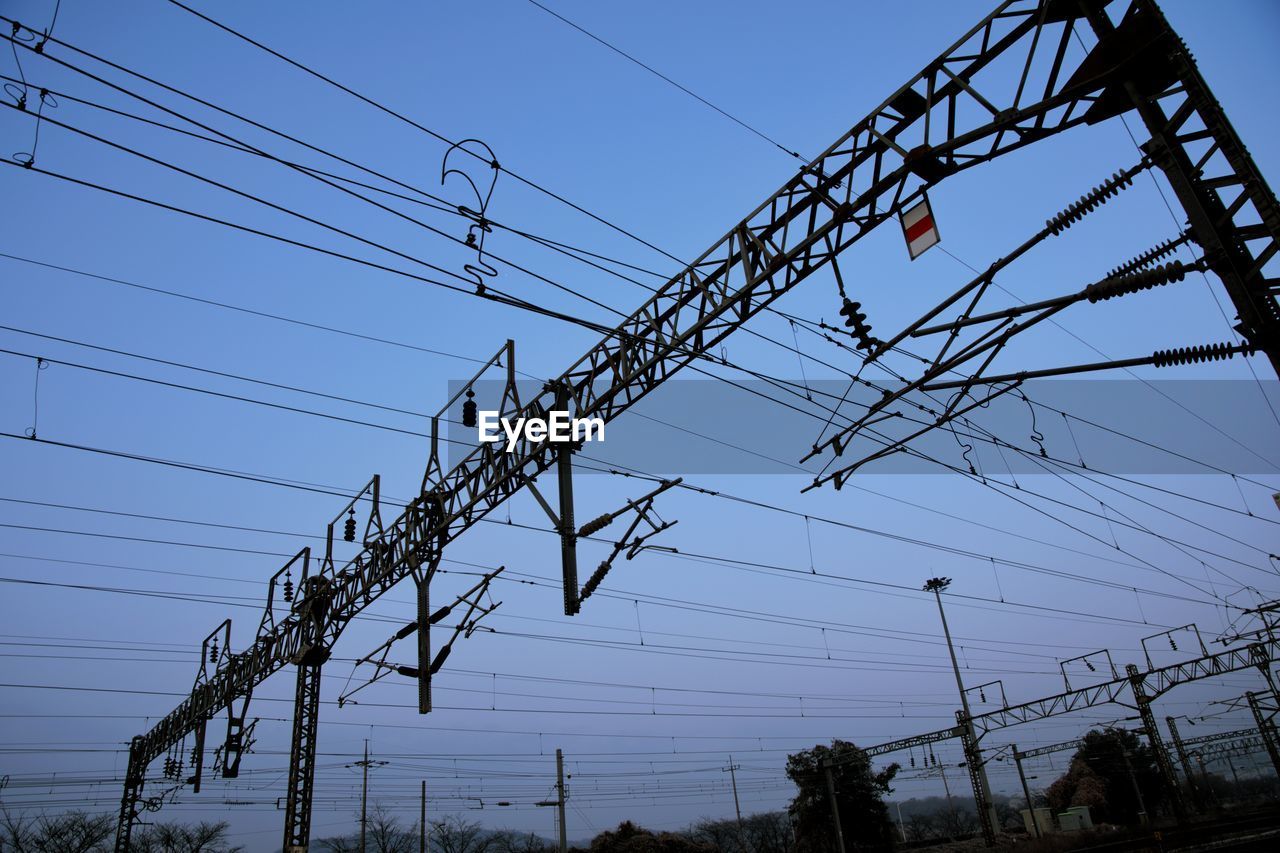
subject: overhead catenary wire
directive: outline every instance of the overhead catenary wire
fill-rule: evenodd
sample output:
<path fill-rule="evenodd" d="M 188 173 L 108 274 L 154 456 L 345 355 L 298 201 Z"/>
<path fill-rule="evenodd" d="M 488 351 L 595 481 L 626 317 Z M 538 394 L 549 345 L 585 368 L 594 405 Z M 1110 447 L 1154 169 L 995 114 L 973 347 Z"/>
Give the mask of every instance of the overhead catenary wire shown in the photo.
<path fill-rule="evenodd" d="M 730 113 L 651 66 L 575 22 L 535 0 L 527 0 L 533 5 L 572 28 L 693 98 L 754 135 L 775 147 L 787 155 L 804 163 L 808 162 L 808 158 L 796 151 L 788 148 L 774 138 L 736 116 Z M 178 5 L 178 0 L 169 0 Z"/>
<path fill-rule="evenodd" d="M 213 473 L 267 485 L 277 485 L 309 492 L 342 497 L 347 496 L 337 488 L 275 480 L 261 475 L 256 475 L 245 472 L 227 472 L 220 469 L 186 463 L 180 463 L 116 451 L 105 451 L 95 448 L 39 438 L 37 441 L 58 446 L 92 452 L 103 452 L 111 456 L 162 464 L 198 472 Z M 941 547 L 934 543 L 926 543 L 922 540 L 914 540 L 860 526 L 844 523 L 839 525 L 864 532 L 868 532 L 931 547 Z M 516 527 L 543 533 L 556 533 L 548 528 L 543 528 L 484 518 L 484 521 L 501 526 Z M 914 587 L 875 581 L 852 579 L 859 583 L 869 583 L 873 585 L 896 588 L 914 593 L 918 592 Z M 1058 608 L 1045 608 L 1035 605 L 1027 605 L 1011 601 L 998 602 L 994 599 L 971 598 L 1010 606 L 1027 607 L 1065 612 Z M 1003 564 L 1018 568 L 1027 568 L 1034 571 L 1041 570 L 1032 565 L 1017 561 L 999 560 Z M 992 559 L 991 556 L 964 552 L 942 546 L 946 550 L 984 560 Z M 819 576 L 847 580 L 851 580 L 843 576 L 822 572 L 812 573 L 807 570 L 803 574 L 815 574 Z M 0 437 L 21 438 L 29 442 L 33 439 L 0 432 Z M 1167 597 L 1172 594 L 1148 589 L 1148 594 Z M 1100 582 L 1095 578 L 1078 577 L 1077 579 L 1093 584 Z M 271 556 L 287 557 L 292 555 L 282 552 L 274 552 Z M 678 558 L 691 556 L 687 551 L 682 554 L 669 555 Z M 1074 577 L 1069 573 L 1057 571 L 1053 573 L 1066 577 Z M 223 551 L 223 546 L 210 545 L 205 547 Z M 810 516 L 816 520 L 830 521 L 820 516 Z M 1132 585 L 1120 584 L 1125 590 L 1132 589 Z M 1073 611 L 1072 615 L 1091 615 Z M 718 496 L 715 492 L 709 492 L 712 497 Z M 711 555 L 710 559 L 722 559 Z"/>
<path fill-rule="evenodd" d="M 548 312 L 543 309 L 539 309 L 524 302 L 522 306 L 540 313 L 545 313 L 551 316 L 555 316 L 560 319 L 566 319 L 565 315 L 562 315 L 557 312 Z M 581 323 L 582 321 L 572 318 L 568 318 L 572 321 L 575 321 Z M 984 485 L 987 485 L 984 480 Z"/>
<path fill-rule="evenodd" d="M 57 363 L 124 378 L 134 379 L 184 390 L 188 390 L 284 410 L 300 414 L 307 414 L 351 424 L 369 426 L 421 437 L 425 434 L 370 422 L 302 409 L 296 407 L 203 389 L 183 384 L 167 382 L 117 371 L 112 371 L 71 362 L 52 360 Z M 98 347 L 67 339 L 54 337 L 52 339 L 81 346 L 87 346 L 94 349 L 104 349 L 108 351 L 150 361 L 155 361 L 207 373 L 211 373 L 250 382 L 336 399 L 384 408 L 388 407 L 370 404 L 290 386 L 285 386 L 221 371 L 214 371 L 168 360 L 139 355 L 109 348 Z M 7 350 L 0 350 L 15 355 L 23 355 L 29 358 L 37 358 L 34 355 Z M 25 334 L 35 334 L 10 327 L 0 327 Z M 1037 464 L 1043 464 L 1028 453 L 1026 454 Z M 36 333 L 36 337 L 52 337 Z M 396 410 L 410 414 L 416 414 L 405 410 Z M 1257 549 L 1261 553 L 1267 553 L 1262 549 Z M 445 441 L 454 441 L 446 437 Z M 1011 449 L 1017 449 L 1010 445 Z"/>

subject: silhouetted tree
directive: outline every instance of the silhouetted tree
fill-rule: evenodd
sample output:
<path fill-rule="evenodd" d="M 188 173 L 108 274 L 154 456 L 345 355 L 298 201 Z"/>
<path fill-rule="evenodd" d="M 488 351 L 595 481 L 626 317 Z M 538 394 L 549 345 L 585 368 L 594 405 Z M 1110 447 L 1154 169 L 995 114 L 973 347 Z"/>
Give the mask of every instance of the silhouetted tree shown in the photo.
<path fill-rule="evenodd" d="M 97 853 L 112 850 L 117 818 L 112 814 L 94 815 L 81 811 L 73 811 L 55 815 L 42 814 L 35 817 L 11 813 L 6 809 L 0 817 L 0 853 Z M 136 828 L 132 834 L 130 847 L 131 853 L 236 853 L 243 848 L 230 845 L 227 839 L 228 824 L 224 822 L 201 822 L 193 825 L 169 822 Z"/>
<path fill-rule="evenodd" d="M 491 843 L 493 850 L 497 853 L 549 853 L 556 847 L 547 840 L 533 833 L 519 832 L 504 829 L 494 832 L 491 837 Z"/>
<path fill-rule="evenodd" d="M 590 842 L 590 853 L 716 853 L 716 849 L 707 844 L 697 842 L 683 835 L 672 833 L 656 833 L 638 826 L 630 821 L 623 821 L 617 829 L 602 832 Z"/>
<path fill-rule="evenodd" d="M 493 845 L 493 835 L 482 827 L 478 822 L 468 820 L 451 814 L 439 821 L 432 822 L 431 836 L 433 848 L 443 853 L 486 853 Z"/>
<path fill-rule="evenodd" d="M 1153 812 L 1164 800 L 1161 778 L 1154 756 L 1149 747 L 1141 743 L 1134 733 L 1118 729 L 1091 730 L 1071 760 L 1068 770 L 1044 792 L 1052 809 L 1059 811 L 1075 806 L 1088 806 L 1095 820 L 1123 823 L 1137 823 L 1139 809 L 1134 780 L 1140 788 L 1148 811 Z"/>
<path fill-rule="evenodd" d="M 872 769 L 870 758 L 852 743 L 835 739 L 830 747 L 819 745 L 788 757 L 786 773 L 799 789 L 789 809 L 796 832 L 796 847 L 799 853 L 829 853 L 836 849 L 833 820 L 822 765 L 830 765 L 833 777 L 836 797 L 846 849 L 872 851 L 893 849 L 894 831 L 883 797 L 892 791 L 890 783 L 900 767 L 895 762 L 876 774 Z"/>
<path fill-rule="evenodd" d="M 215 822 L 202 822 L 192 825 L 168 822 L 140 828 L 133 833 L 130 846 L 132 853 L 219 853 L 235 853 L 243 848 L 230 846 L 226 836 L 229 825 L 225 821 Z"/>
<path fill-rule="evenodd" d="M 12 813 L 6 808 L 0 817 L 0 853 L 45 853 L 51 851 L 70 853 L 96 853 L 107 848 L 107 842 L 114 836 L 116 820 L 113 815 L 94 815 L 81 811 L 72 811 L 57 815 L 41 815 L 34 817 L 19 813 Z"/>

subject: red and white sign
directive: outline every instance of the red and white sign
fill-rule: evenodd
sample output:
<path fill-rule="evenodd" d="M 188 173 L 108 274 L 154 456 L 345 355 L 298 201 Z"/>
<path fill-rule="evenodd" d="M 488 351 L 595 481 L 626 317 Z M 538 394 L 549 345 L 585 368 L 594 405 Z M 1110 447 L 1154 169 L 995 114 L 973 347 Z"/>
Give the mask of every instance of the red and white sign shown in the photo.
<path fill-rule="evenodd" d="M 941 241 L 927 197 L 902 214 L 901 221 L 911 260 L 915 259 L 928 249 Z"/>

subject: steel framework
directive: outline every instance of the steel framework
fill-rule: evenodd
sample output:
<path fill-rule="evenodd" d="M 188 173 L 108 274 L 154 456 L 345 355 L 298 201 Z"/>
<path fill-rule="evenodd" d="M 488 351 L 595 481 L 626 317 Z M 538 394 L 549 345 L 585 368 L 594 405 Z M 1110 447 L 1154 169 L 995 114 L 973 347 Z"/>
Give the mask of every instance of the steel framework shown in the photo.
<path fill-rule="evenodd" d="M 1277 319 L 1272 294 L 1260 280 L 1262 264 L 1274 254 L 1280 226 L 1274 200 L 1174 34 L 1151 0 L 1136 0 L 1114 33 L 1104 0 L 1008 0 L 776 191 L 521 409 L 518 416 L 545 419 L 553 407 L 609 422 L 876 227 L 893 218 L 944 178 L 1076 126 L 1102 120 L 1137 106 L 1158 141 L 1151 153 L 1164 169 L 1178 171 L 1179 200 L 1194 204 L 1192 223 L 1242 315 L 1242 332 L 1269 352 Z M 359 554 L 339 569 L 327 559 L 306 587 L 301 605 L 263 629 L 247 649 L 227 657 L 179 706 L 131 743 L 115 849 L 127 852 L 148 764 L 280 669 L 292 664 L 300 669 L 284 844 L 287 853 L 307 850 L 320 666 L 351 618 L 409 576 L 418 582 L 422 618 L 428 617 L 426 586 L 444 547 L 541 474 L 559 465 L 563 484 L 570 451 L 522 437 L 511 452 L 483 443 L 447 473 L 433 477 L 395 520 L 368 535 Z M 1236 169 L 1230 178 L 1201 179 L 1181 146 L 1202 140 L 1224 153 Z M 1227 227 L 1244 203 L 1218 204 L 1206 199 L 1236 188 L 1262 215 L 1263 225 L 1250 231 Z M 1102 40 L 1081 63 L 1069 61 L 1067 47 L 1084 15 Z M 1160 99 L 1181 95 L 1184 103 L 1167 119 L 1157 113 Z M 1194 115 L 1207 130 L 1183 133 Z M 1250 252 L 1243 239 L 1267 244 Z"/>
<path fill-rule="evenodd" d="M 850 426 L 831 435 L 813 448 L 811 456 L 830 449 L 839 457 L 856 437 L 866 434 L 877 448 L 821 476 L 815 485 L 831 481 L 837 489 L 861 465 L 905 450 L 915 439 L 1018 387 L 1028 378 L 1144 364 L 1163 367 L 1262 351 L 1280 375 L 1280 279 L 1268 277 L 1267 267 L 1280 249 L 1280 206 L 1198 70 L 1189 51 L 1152 0 L 1135 0 L 1117 26 L 1105 12 L 1105 1 L 1077 4 L 1100 41 L 1073 73 L 1068 85 L 1103 76 L 1109 80 L 1083 117 L 1091 124 L 1133 109 L 1152 138 L 1142 146 L 1144 161 L 1117 175 L 1049 221 L 1046 227 L 872 353 L 873 359 L 909 336 L 941 334 L 946 338 L 938 354 L 920 376 L 887 393 Z M 1168 349 L 1129 360 L 983 376 L 1010 339 L 1079 301 L 1095 302 L 1135 293 L 1182 279 L 1188 269 L 1208 269 L 1221 281 L 1236 310 L 1242 344 L 1222 343 Z M 1044 239 L 1057 235 L 1132 181 L 1134 173 L 1152 163 L 1165 174 L 1190 225 L 1185 236 L 1156 248 L 1077 293 L 1033 305 L 975 316 L 981 298 L 987 293 L 997 271 Z M 935 421 L 901 438 L 888 439 L 876 428 L 901 412 L 890 407 L 914 391 L 955 391 L 945 404 L 936 403 Z M 1157 267 L 1155 262 L 1187 239 L 1195 243 L 1202 259 L 1186 267 L 1177 262 Z M 967 343 L 959 343 L 960 330 L 984 323 L 987 328 Z M 928 328 L 924 325 L 955 305 L 960 313 L 953 319 Z M 944 375 L 963 367 L 967 377 L 952 380 Z M 1000 385 L 978 395 L 969 394 L 974 387 Z"/>
<path fill-rule="evenodd" d="M 864 750 L 870 757 L 960 737 L 966 756 L 966 766 L 974 773 L 973 766 L 980 760 L 977 742 L 993 731 L 1108 703 L 1124 704 L 1137 710 L 1176 814 L 1181 820 L 1185 810 L 1167 749 L 1157 727 L 1151 705 L 1157 698 L 1177 685 L 1252 668 L 1258 669 L 1270 685 L 1270 666 L 1280 652 L 1280 639 L 1268 636 L 1266 640 L 1158 668 L 1143 670 L 1132 664 L 1127 665 L 1125 674 L 1102 683 L 1069 690 L 1055 695 L 974 715 L 970 721 L 977 734 L 975 739 L 968 738 L 963 712 L 957 711 L 957 726 L 871 746 Z M 1274 714 L 1277 706 L 1274 694 L 1269 691 L 1263 695 L 1247 693 L 1263 742 L 1267 745 L 1280 775 L 1280 748 L 1268 712 Z M 1017 753 L 1014 758 L 1019 760 L 1079 746 L 1080 740 L 1074 740 Z M 974 793 L 980 816 L 985 809 L 981 788 L 975 782 Z M 989 844 L 994 842 L 995 829 L 984 822 L 983 829 Z M 1226 736 L 1207 736 L 1183 743 L 1204 744 Z M 1125 693 L 1132 693 L 1134 702 L 1131 707 L 1121 700 Z"/>

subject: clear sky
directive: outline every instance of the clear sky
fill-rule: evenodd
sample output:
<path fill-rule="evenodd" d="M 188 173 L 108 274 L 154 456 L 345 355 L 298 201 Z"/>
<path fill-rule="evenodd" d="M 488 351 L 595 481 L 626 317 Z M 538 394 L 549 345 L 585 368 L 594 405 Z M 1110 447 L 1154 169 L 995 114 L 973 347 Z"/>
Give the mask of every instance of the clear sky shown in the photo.
<path fill-rule="evenodd" d="M 680 523 L 653 541 L 680 549 L 621 560 L 577 618 L 560 615 L 559 544 L 529 494 L 449 547 L 436 601 L 466 589 L 476 566 L 507 566 L 484 630 L 459 643 L 436 687 L 437 711 L 417 717 L 412 683 L 392 676 L 339 710 L 334 700 L 362 680 L 352 664 L 413 617 L 412 590 L 394 589 L 346 631 L 326 668 L 313 838 L 353 830 L 363 743 L 385 764 L 371 773 L 372 796 L 410 822 L 421 778 L 429 781 L 430 811 L 551 835 L 555 748 L 564 749 L 571 778 L 570 838 L 586 838 L 626 817 L 660 829 L 733 814 L 726 767 L 732 753 L 745 811 L 783 808 L 793 790 L 781 772 L 787 753 L 839 736 L 864 745 L 951 725 L 958 700 L 932 597 L 915 590 L 931 575 L 955 578 L 946 606 L 968 684 L 1000 679 L 1011 703 L 1061 690 L 1058 661 L 1107 646 L 1118 664 L 1142 661 L 1140 638 L 1195 621 L 1209 642 L 1244 607 L 1277 593 L 1276 444 L 1251 444 L 1255 425 L 1277 426 L 1246 363 L 1239 360 L 1177 372 L 1177 378 L 1242 380 L 1250 402 L 1196 421 L 1149 386 L 1130 380 L 1134 407 L 1152 423 L 1255 456 L 1241 475 L 1084 477 L 909 475 L 866 472 L 843 489 L 800 492 L 807 475 L 690 475 L 688 482 L 723 494 L 669 491 L 658 510 Z M 117 809 L 128 739 L 171 710 L 191 686 L 200 640 L 229 615 L 237 651 L 254 637 L 266 579 L 346 502 L 324 491 L 354 492 L 377 471 L 392 507 L 415 493 L 422 479 L 428 414 L 510 337 L 529 377 L 556 376 L 600 337 L 587 329 L 15 167 L 0 169 L 0 432 L 0 770 L 6 807 Z M 494 220 L 633 265 L 604 265 L 650 286 L 700 253 L 795 172 L 794 157 L 524 0 L 445 4 L 193 3 L 197 8 L 452 139 L 482 138 L 506 167 L 649 242 L 658 252 L 503 174 L 487 210 Z M 439 184 L 445 145 L 160 0 L 108 4 L 64 0 L 44 58 L 21 49 L 0 61 L 0 73 L 65 95 L 47 116 L 155 158 L 153 162 L 44 122 L 34 154 L 36 167 L 461 286 L 469 254 L 439 235 L 264 159 L 102 110 L 104 106 L 195 131 L 193 126 L 66 67 L 58 59 L 279 157 L 413 196 L 416 189 L 471 204 L 458 179 Z M 990 3 L 602 3 L 556 0 L 548 5 L 790 149 L 815 156 L 990 10 Z M 910 263 L 896 224 L 879 228 L 842 257 L 844 273 L 880 335 L 896 329 L 1025 239 L 1068 203 L 1139 158 L 1125 125 L 1112 120 L 1044 142 L 945 182 L 930 194 L 944 243 Z M 1280 7 L 1264 0 L 1163 4 L 1265 176 L 1280 174 L 1274 92 L 1280 89 Z M 1197 275 L 1155 295 L 1071 309 L 1016 350 L 1024 367 L 1052 366 L 1230 339 L 1220 285 Z M 1075 290 L 1178 229 L 1166 185 L 1143 174 L 1121 198 L 1008 271 L 1001 284 L 1028 301 Z M 161 819 L 225 819 L 249 851 L 277 850 L 294 680 L 282 671 L 254 695 L 257 741 L 239 779 L 179 793 Z M 566 289 L 505 266 L 493 285 L 549 308 L 612 325 L 645 297 L 636 284 L 497 229 L 485 247 Z M 726 342 L 733 362 L 790 380 L 840 379 L 856 358 L 773 314 Z M 644 440 L 696 455 L 699 442 L 727 441 L 793 463 L 813 436 L 762 432 L 700 405 L 696 392 L 644 410 L 673 426 Z M 1248 724 L 1218 704 L 1262 683 L 1246 672 L 1165 696 L 1157 714 L 1206 716 L 1196 733 Z M 1128 712 L 1110 706 L 993 735 L 991 746 L 1057 743 Z M 1122 458 L 1132 441 L 1081 427 L 1069 438 L 1059 415 L 1044 431 L 1051 456 Z M 580 520 L 614 509 L 649 485 L 615 476 L 582 476 L 576 489 Z M 836 320 L 840 301 L 826 273 L 790 292 L 778 306 L 803 318 Z M 93 60 L 70 45 L 346 158 L 344 164 Z M 33 152 L 32 116 L 0 110 L 4 154 Z M 455 238 L 466 235 L 463 220 L 389 195 L 386 203 Z M 7 0 L 0 12 L 42 31 L 55 13 L 50 0 Z M 346 231 L 344 235 L 164 167 L 169 163 Z M 55 445 L 52 441 L 251 475 L 231 477 Z M 896 797 L 941 793 L 938 782 L 903 775 Z M 1014 794 L 1012 768 L 992 763 L 993 788 Z M 584 542 L 580 565 L 594 567 L 608 546 Z M 1157 662 L 1185 657 L 1195 642 L 1183 635 Z M 959 763 L 959 744 L 942 745 L 938 757 Z M 1140 418 L 1125 429 L 1152 439 Z M 1006 440 L 1032 448 L 1027 430 Z"/>

